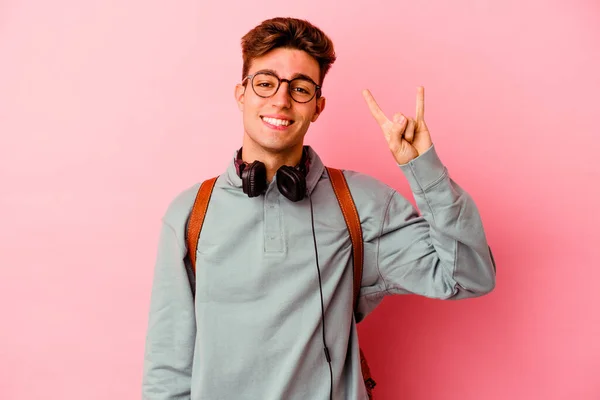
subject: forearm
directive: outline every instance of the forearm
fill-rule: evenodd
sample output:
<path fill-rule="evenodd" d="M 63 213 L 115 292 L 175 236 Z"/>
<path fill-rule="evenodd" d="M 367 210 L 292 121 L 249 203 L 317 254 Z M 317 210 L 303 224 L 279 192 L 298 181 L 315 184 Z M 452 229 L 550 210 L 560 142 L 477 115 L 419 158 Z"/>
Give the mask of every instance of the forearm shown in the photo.
<path fill-rule="evenodd" d="M 453 286 L 450 297 L 456 299 L 484 294 L 492 290 L 495 285 L 495 265 L 486 238 L 480 215 L 476 205 L 471 197 L 449 177 L 447 172 L 437 155 L 433 146 L 428 151 L 415 160 L 400 166 L 407 178 L 422 216 L 427 222 L 429 227 L 429 239 L 439 260 L 438 267 L 443 269 L 442 273 Z"/>

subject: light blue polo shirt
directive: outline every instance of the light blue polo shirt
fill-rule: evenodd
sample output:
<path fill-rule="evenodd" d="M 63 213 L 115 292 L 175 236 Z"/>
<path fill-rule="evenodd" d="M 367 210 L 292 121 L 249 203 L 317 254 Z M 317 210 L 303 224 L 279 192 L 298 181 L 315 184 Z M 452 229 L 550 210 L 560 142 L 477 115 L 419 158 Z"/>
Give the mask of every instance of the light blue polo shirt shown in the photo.
<path fill-rule="evenodd" d="M 197 274 L 194 297 L 184 262 L 186 221 L 199 186 L 194 185 L 175 198 L 164 215 L 153 281 L 144 365 L 143 400 L 329 400 L 330 374 L 324 353 L 319 286 L 311 221 L 312 202 L 325 314 L 326 342 L 331 354 L 333 375 L 333 398 L 337 400 L 367 400 L 361 372 L 357 332 L 352 307 L 352 275 L 351 243 L 345 223 L 322 161 L 314 149 L 308 147 L 311 163 L 307 179 L 308 198 L 293 203 L 279 192 L 274 179 L 265 194 L 251 199 L 244 193 L 232 159 L 215 185 L 197 249 Z M 453 181 L 432 146 L 427 152 L 399 168 L 408 180 L 420 212 L 394 189 L 367 175 L 352 171 L 343 171 L 360 215 L 364 241 L 364 268 L 358 318 L 364 318 L 379 304 L 385 295 L 414 294 L 443 299 L 462 299 L 486 294 L 495 287 L 495 267 L 477 208 L 471 197 Z"/>

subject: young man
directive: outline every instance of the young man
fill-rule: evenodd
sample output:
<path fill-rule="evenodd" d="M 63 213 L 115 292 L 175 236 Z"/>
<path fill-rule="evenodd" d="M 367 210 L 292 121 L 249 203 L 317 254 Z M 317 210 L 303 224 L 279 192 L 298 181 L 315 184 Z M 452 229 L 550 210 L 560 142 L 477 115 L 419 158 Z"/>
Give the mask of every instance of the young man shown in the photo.
<path fill-rule="evenodd" d="M 312 148 L 302 143 L 307 130 L 325 109 L 325 98 L 320 94 L 324 78 L 335 59 L 333 44 L 325 34 L 305 20 L 278 18 L 264 22 L 243 36 L 243 79 L 235 88 L 235 97 L 243 118 L 243 142 L 215 183 L 197 249 L 195 275 L 191 273 L 186 244 L 186 224 L 200 184 L 195 185 L 175 198 L 164 215 L 153 284 L 143 379 L 143 400 L 183 399 L 204 400 L 284 400 L 367 399 L 367 394 L 361 372 L 356 323 L 352 313 L 353 280 L 352 247 L 347 227 L 322 160 Z M 385 135 L 393 156 L 409 183 L 421 213 L 393 189 L 368 176 L 352 171 L 343 171 L 360 217 L 364 247 L 364 265 L 357 319 L 365 318 L 388 294 L 414 294 L 443 299 L 463 299 L 489 293 L 495 286 L 495 268 L 476 206 L 468 194 L 453 181 L 437 155 L 424 119 L 424 91 L 417 89 L 417 111 L 414 119 L 397 113 L 389 121 L 368 91 L 363 92 L 367 105 Z"/>

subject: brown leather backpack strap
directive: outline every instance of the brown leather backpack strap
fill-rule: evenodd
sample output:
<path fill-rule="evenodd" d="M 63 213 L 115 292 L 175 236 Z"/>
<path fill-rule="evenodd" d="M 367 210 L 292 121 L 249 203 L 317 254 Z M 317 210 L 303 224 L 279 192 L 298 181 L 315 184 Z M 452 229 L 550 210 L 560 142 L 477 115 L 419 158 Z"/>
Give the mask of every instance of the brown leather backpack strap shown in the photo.
<path fill-rule="evenodd" d="M 335 194 L 339 204 L 349 232 L 352 244 L 353 252 L 353 310 L 356 312 L 361 285 L 364 259 L 364 245 L 360 220 L 355 204 L 345 178 L 342 171 L 334 168 L 326 167 Z M 361 348 L 359 348 L 362 374 L 369 399 L 373 400 L 373 389 L 377 383 L 373 379 L 365 356 Z"/>
<path fill-rule="evenodd" d="M 353 251 L 353 267 L 354 274 L 353 289 L 354 309 L 356 308 L 361 285 L 364 255 L 362 230 L 358 213 L 345 178 L 342 171 L 334 168 L 326 167 L 328 172 L 333 189 L 344 217 L 351 239 Z"/>
<path fill-rule="evenodd" d="M 191 261 L 193 272 L 195 276 L 196 268 L 196 252 L 200 233 L 205 217 L 214 186 L 218 177 L 213 177 L 203 182 L 198 191 L 188 221 L 186 242 L 187 240 L 188 255 Z"/>

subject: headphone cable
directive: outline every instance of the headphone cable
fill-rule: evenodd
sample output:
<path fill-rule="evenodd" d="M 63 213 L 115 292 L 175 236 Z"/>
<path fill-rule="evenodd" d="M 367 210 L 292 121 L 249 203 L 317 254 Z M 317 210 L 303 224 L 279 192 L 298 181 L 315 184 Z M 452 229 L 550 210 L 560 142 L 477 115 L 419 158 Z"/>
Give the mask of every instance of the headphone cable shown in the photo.
<path fill-rule="evenodd" d="M 313 205 L 311 196 L 309 195 L 310 206 L 311 212 L 311 221 L 313 237 L 315 253 L 315 257 L 317 269 L 319 283 L 320 295 L 321 306 L 322 322 L 322 330 L 324 350 L 326 359 L 328 363 L 330 374 L 330 390 L 329 399 L 332 400 L 333 384 L 333 375 L 331 361 L 331 357 L 326 342 L 325 325 L 324 306 L 321 279 L 320 269 L 318 259 L 318 254 L 316 238 L 314 222 Z"/>

